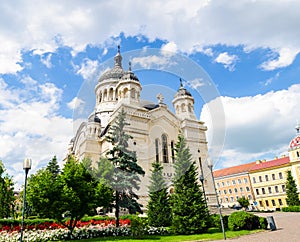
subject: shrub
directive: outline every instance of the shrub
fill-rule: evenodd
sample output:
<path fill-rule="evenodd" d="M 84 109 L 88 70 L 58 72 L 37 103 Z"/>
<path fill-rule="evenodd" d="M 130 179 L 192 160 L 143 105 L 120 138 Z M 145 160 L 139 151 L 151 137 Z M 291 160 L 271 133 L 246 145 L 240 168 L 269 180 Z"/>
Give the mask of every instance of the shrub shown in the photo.
<path fill-rule="evenodd" d="M 131 233 L 133 236 L 140 237 L 145 234 L 145 233 L 147 230 L 147 220 L 145 218 L 141 218 L 141 217 L 136 216 L 131 218 L 131 223 L 130 225 Z"/>
<path fill-rule="evenodd" d="M 235 212 L 230 215 L 228 219 L 228 226 L 230 230 L 251 230 L 260 228 L 260 224 L 259 217 L 255 215 L 248 213 L 244 211 L 238 211 L 240 212 Z"/>
<path fill-rule="evenodd" d="M 282 211 L 285 212 L 300 212 L 300 206 L 290 206 L 282 208 Z"/>
<path fill-rule="evenodd" d="M 259 217 L 259 221 L 260 227 L 261 229 L 265 229 L 266 231 L 268 224 L 268 222 L 266 218 L 264 217 Z"/>
<path fill-rule="evenodd" d="M 221 229 L 221 225 L 220 218 L 219 214 L 213 214 L 211 215 L 210 216 L 210 223 L 209 227 L 213 227 Z M 226 229 L 228 228 L 228 217 L 230 216 L 226 215 L 221 216 L 223 217 L 223 222 L 225 230 Z"/>

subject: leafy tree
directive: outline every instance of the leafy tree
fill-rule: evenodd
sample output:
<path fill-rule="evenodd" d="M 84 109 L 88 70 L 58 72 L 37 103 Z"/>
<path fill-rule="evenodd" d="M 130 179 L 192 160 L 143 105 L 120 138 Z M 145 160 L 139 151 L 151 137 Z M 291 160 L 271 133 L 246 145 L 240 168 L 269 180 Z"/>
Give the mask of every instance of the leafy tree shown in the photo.
<path fill-rule="evenodd" d="M 286 190 L 287 199 L 286 197 L 287 205 L 290 206 L 298 206 L 300 205 L 299 194 L 297 191 L 297 186 L 295 181 L 290 170 L 288 171 L 287 172 Z"/>
<path fill-rule="evenodd" d="M 60 172 L 60 168 L 58 164 L 56 156 L 54 156 L 50 162 L 48 164 L 46 169 L 52 173 L 54 178 L 56 178 Z"/>
<path fill-rule="evenodd" d="M 113 145 L 113 148 L 107 152 L 108 159 L 113 166 L 114 170 L 113 175 L 110 179 L 110 182 L 114 191 L 115 212 L 116 222 L 116 226 L 119 227 L 119 215 L 121 207 L 128 209 L 130 213 L 142 212 L 140 206 L 137 201 L 138 197 L 134 190 L 139 190 L 139 185 L 140 179 L 139 175 L 144 175 L 145 173 L 141 167 L 137 164 L 137 160 L 136 153 L 128 149 L 128 140 L 133 138 L 125 132 L 125 126 L 129 125 L 125 120 L 126 114 L 123 108 L 119 113 L 114 124 L 112 125 L 110 129 L 107 137 L 107 141 Z"/>
<path fill-rule="evenodd" d="M 4 218 L 13 217 L 14 215 L 14 204 L 15 200 L 14 193 L 14 184 L 11 177 L 7 174 L 4 165 L 0 159 L 0 218 Z"/>
<path fill-rule="evenodd" d="M 147 213 L 149 225 L 157 227 L 165 226 L 164 227 L 170 226 L 172 219 L 172 212 L 169 201 L 169 196 L 167 190 L 165 181 L 163 177 L 162 171 L 163 169 L 162 165 L 158 162 L 154 162 L 152 165 L 153 170 L 150 178 L 149 195 L 150 199 L 147 206 Z"/>
<path fill-rule="evenodd" d="M 243 197 L 242 197 L 237 200 L 238 202 L 242 207 L 243 208 L 245 208 L 246 209 L 250 204 L 249 200 L 247 198 Z"/>
<path fill-rule="evenodd" d="M 46 168 L 40 170 L 29 178 L 28 183 L 28 189 L 27 198 L 28 202 L 36 213 L 41 217 L 46 217 L 56 219 L 69 228 L 69 236 L 70 238 L 77 223 L 85 214 L 89 214 L 96 206 L 97 182 L 88 171 L 83 164 L 78 161 L 73 157 L 69 156 L 61 172 L 54 179 L 52 172 Z M 69 218 L 69 222 L 65 222 L 65 218 Z"/>
<path fill-rule="evenodd" d="M 59 179 L 53 177 L 53 174 L 49 170 L 44 168 L 37 171 L 36 174 L 32 174 L 28 179 L 27 194 L 27 201 L 32 210 L 32 213 L 37 215 L 42 218 L 56 218 L 62 215 L 59 209 L 61 205 L 61 200 L 63 185 Z"/>
<path fill-rule="evenodd" d="M 179 134 L 177 143 L 175 147 L 175 174 L 173 182 L 174 182 L 174 192 L 171 197 L 173 217 L 172 226 L 173 231 L 178 234 L 187 234 L 200 233 L 206 231 L 209 223 L 209 214 L 203 196 L 200 185 L 197 181 L 198 174 L 197 174 L 195 162 L 192 161 L 192 157 L 189 149 L 183 136 Z"/>

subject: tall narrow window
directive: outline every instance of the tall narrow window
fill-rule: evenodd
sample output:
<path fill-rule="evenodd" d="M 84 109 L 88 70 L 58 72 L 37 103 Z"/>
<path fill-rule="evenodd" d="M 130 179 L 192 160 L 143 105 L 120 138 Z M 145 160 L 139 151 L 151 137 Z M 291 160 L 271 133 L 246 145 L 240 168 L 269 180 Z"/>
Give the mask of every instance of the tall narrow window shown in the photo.
<path fill-rule="evenodd" d="M 159 139 L 155 139 L 155 148 L 156 158 L 156 162 L 159 162 Z"/>
<path fill-rule="evenodd" d="M 168 148 L 167 141 L 167 137 L 164 133 L 162 136 L 162 147 L 163 161 L 164 163 L 168 163 Z"/>
<path fill-rule="evenodd" d="M 174 141 L 171 141 L 171 154 L 172 158 L 171 156 L 172 160 L 172 163 L 176 162 L 175 161 L 175 156 L 174 145 Z"/>

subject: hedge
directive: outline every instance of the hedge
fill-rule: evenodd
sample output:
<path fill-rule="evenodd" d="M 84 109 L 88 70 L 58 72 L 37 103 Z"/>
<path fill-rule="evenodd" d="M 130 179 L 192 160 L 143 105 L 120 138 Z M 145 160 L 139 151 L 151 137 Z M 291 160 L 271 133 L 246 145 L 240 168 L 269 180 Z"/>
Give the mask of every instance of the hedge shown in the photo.
<path fill-rule="evenodd" d="M 257 216 L 244 211 L 238 211 L 240 212 L 235 212 L 230 215 L 228 219 L 228 228 L 231 230 L 247 230 L 262 229 L 266 229 L 267 227 L 267 220 L 266 218 Z"/>
<path fill-rule="evenodd" d="M 300 212 L 300 206 L 290 206 L 282 208 L 282 211 L 285 212 Z"/>

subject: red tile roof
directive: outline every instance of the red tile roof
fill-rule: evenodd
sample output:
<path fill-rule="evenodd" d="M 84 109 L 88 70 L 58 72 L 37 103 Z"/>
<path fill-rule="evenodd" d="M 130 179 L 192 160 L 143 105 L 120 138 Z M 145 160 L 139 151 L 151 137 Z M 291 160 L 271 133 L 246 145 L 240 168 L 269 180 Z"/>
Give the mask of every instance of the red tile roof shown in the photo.
<path fill-rule="evenodd" d="M 256 166 L 256 162 L 252 162 L 250 163 L 244 164 L 236 166 L 226 168 L 219 170 L 214 171 L 213 173 L 215 178 L 220 177 L 226 176 L 234 174 L 240 174 L 238 173 L 248 172 L 255 164 Z"/>
<path fill-rule="evenodd" d="M 249 170 L 253 171 L 263 169 L 279 166 L 286 164 L 288 164 L 290 161 L 289 156 L 285 157 L 284 157 L 276 159 L 269 161 L 264 162 L 257 164 L 256 164 Z"/>

